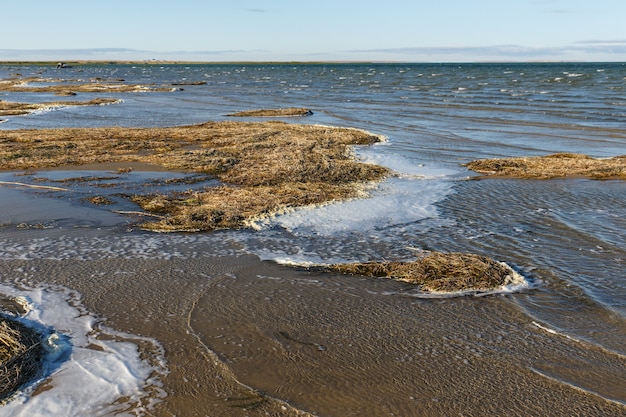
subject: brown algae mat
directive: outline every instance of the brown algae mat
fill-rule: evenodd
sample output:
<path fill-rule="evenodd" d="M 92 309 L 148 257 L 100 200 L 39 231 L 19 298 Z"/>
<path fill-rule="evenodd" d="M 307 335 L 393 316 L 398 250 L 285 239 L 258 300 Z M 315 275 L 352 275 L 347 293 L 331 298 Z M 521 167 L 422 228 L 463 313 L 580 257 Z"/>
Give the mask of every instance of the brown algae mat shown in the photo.
<path fill-rule="evenodd" d="M 361 130 L 313 125 L 293 125 L 282 122 L 272 121 L 261 123 L 229 122 L 210 122 L 198 125 L 166 128 L 80 128 L 0 131 L 0 167 L 5 170 L 31 170 L 41 168 L 62 167 L 114 162 L 121 163 L 141 162 L 160 166 L 173 171 L 193 172 L 211 175 L 221 181 L 221 186 L 171 194 L 135 195 L 129 197 L 146 211 L 160 216 L 156 221 L 143 224 L 143 228 L 156 231 L 196 231 L 247 227 L 253 219 L 291 208 L 314 205 L 363 196 L 366 185 L 381 180 L 390 174 L 384 167 L 358 162 L 350 152 L 350 146 L 371 144 L 380 141 L 381 137 Z"/>
<path fill-rule="evenodd" d="M 12 102 L 0 100 L 0 116 L 12 116 L 29 114 L 39 110 L 43 110 L 61 107 L 72 106 L 89 106 L 113 104 L 121 101 L 117 99 L 113 99 L 98 98 L 88 101 L 64 101 L 35 103 L 30 103 Z"/>
<path fill-rule="evenodd" d="M 302 108 L 281 108 L 279 109 L 262 109 L 246 111 L 239 112 L 226 115 L 233 117 L 300 117 L 313 115 L 313 113 L 310 109 Z"/>
<path fill-rule="evenodd" d="M 334 264 L 324 269 L 350 275 L 374 277 L 384 277 L 419 285 L 422 291 L 447 293 L 454 292 L 483 291 L 492 290 L 510 284 L 521 284 L 524 278 L 507 265 L 484 256 L 474 254 L 456 253 L 427 252 L 414 261 L 410 262 L 391 261 L 344 264 Z"/>
<path fill-rule="evenodd" d="M 0 404 L 6 400 L 22 386 L 38 376 L 41 371 L 42 363 L 44 352 L 39 335 L 33 330 L 16 321 L 0 317 Z"/>
<path fill-rule="evenodd" d="M 487 159 L 476 160 L 464 165 L 473 171 L 493 177 L 505 177 L 531 179 L 544 179 L 574 177 L 585 177 L 595 179 L 626 179 L 626 155 L 603 159 L 593 158 L 587 155 L 570 153 L 558 153 L 545 156 Z"/>

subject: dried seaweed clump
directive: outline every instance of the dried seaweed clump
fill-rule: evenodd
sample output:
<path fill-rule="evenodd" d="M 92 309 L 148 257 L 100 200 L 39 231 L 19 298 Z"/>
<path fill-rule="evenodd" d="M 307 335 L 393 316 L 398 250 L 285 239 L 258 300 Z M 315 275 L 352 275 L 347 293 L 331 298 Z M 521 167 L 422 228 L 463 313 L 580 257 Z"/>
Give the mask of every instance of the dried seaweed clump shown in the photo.
<path fill-rule="evenodd" d="M 39 335 L 33 330 L 16 321 L 4 318 L 0 318 L 0 402 L 5 400 L 17 391 L 21 386 L 35 378 L 40 373 L 42 365 L 42 360 L 44 352 Z"/>
<path fill-rule="evenodd" d="M 438 292 L 482 291 L 494 289 L 512 282 L 516 279 L 516 274 L 509 266 L 484 256 L 474 254 L 430 252 L 424 256 L 412 262 L 398 262 L 394 261 L 345 264 L 334 264 L 328 269 L 345 274 L 378 277 L 385 277 L 420 285 L 423 290 Z"/>
<path fill-rule="evenodd" d="M 586 177 L 594 179 L 626 179 L 626 155 L 603 159 L 593 158 L 587 155 L 570 153 L 558 153 L 545 156 L 509 158 L 486 159 L 476 160 L 464 165 L 473 171 L 491 176 L 533 179 L 543 179 L 573 177 Z"/>
<path fill-rule="evenodd" d="M 313 114 L 311 110 L 304 108 L 282 108 L 280 109 L 264 109 L 245 111 L 235 113 L 227 115 L 233 117 L 280 117 L 309 116 Z"/>

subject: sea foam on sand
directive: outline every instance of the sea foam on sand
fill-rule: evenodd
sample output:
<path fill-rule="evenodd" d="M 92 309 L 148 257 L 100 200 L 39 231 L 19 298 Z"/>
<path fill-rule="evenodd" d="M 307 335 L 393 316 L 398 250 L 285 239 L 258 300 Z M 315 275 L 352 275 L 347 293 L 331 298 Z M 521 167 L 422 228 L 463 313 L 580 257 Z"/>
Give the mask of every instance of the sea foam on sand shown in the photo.
<path fill-rule="evenodd" d="M 67 289 L 54 287 L 20 288 L 0 284 L 0 293 L 15 299 L 25 307 L 26 313 L 17 319 L 37 329 L 44 337 L 44 344 L 48 353 L 45 359 L 43 375 L 35 382 L 26 386 L 6 404 L 0 407 L 0 416 L 62 416 L 143 415 L 166 395 L 158 378 L 166 373 L 162 348 L 156 341 L 114 331 L 103 326 L 100 321 L 83 307 L 77 294 Z M 141 353 L 138 345 L 144 346 Z"/>

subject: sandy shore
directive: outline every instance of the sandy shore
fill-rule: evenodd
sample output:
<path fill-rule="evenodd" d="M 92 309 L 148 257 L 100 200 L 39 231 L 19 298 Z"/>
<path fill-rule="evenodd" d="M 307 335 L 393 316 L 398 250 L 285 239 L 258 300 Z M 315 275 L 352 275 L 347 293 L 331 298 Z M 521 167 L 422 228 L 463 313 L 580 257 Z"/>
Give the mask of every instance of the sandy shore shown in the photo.
<path fill-rule="evenodd" d="M 42 256 L 35 259 L 2 261 L 7 271 L 27 267 L 37 272 L 29 275 L 30 284 L 50 282 L 79 291 L 86 308 L 107 319 L 107 325 L 125 332 L 159 340 L 165 350 L 169 373 L 163 379 L 167 396 L 149 415 L 224 416 L 369 415 L 435 416 L 464 414 L 557 415 L 625 415 L 624 407 L 547 378 L 543 374 L 569 379 L 573 376 L 558 374 L 583 360 L 596 365 L 606 360 L 606 369 L 595 368 L 606 376 L 615 372 L 610 354 L 588 349 L 567 338 L 557 337 L 531 324 L 520 309 L 505 297 L 437 299 L 418 299 L 406 296 L 407 284 L 389 280 L 377 280 L 300 270 L 260 261 L 253 255 L 226 254 L 223 244 L 219 255 L 213 256 L 221 232 L 196 240 L 163 236 L 151 242 L 179 255 L 174 259 L 133 257 L 117 249 L 138 244 L 149 236 L 127 236 L 122 246 L 116 236 L 93 230 L 71 232 L 30 230 L 27 239 L 45 237 L 53 242 L 61 232 L 63 242 L 84 245 L 91 241 L 110 247 L 106 256 L 97 256 L 99 248 L 85 249 L 84 259 L 56 260 Z"/>

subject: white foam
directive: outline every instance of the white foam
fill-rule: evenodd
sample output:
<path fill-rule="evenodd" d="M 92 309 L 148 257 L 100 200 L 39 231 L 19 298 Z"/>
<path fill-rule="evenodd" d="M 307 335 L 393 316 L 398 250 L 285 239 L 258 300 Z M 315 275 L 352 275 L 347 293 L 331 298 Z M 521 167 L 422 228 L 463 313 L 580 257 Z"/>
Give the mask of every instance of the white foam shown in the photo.
<path fill-rule="evenodd" d="M 19 320 L 36 327 L 45 337 L 45 347 L 48 353 L 45 360 L 44 375 L 35 383 L 27 386 L 0 409 L 0 416 L 59 416 L 144 415 L 165 395 L 158 378 L 165 374 L 165 365 L 162 348 L 154 340 L 117 332 L 102 326 L 101 322 L 82 307 L 78 294 L 63 288 L 42 287 L 36 288 L 16 288 L 0 283 L 0 292 L 12 297 L 19 297 L 27 311 Z M 137 344 L 150 345 L 151 360 L 142 358 Z M 45 389 L 35 392 L 37 384 L 45 384 Z"/>
<path fill-rule="evenodd" d="M 450 169 L 407 157 L 391 152 L 385 152 L 385 147 L 389 147 L 387 143 L 380 143 L 367 148 L 356 149 L 355 153 L 362 162 L 384 166 L 394 171 L 395 174 L 402 178 L 425 179 L 443 179 L 452 176 L 458 175 L 460 171 Z"/>
<path fill-rule="evenodd" d="M 256 223 L 256 227 L 260 229 L 267 227 L 279 226 L 296 235 L 310 233 L 315 235 L 332 236 L 339 232 L 363 232 L 377 228 L 385 228 L 414 222 L 428 218 L 434 218 L 439 215 L 434 204 L 442 199 L 451 192 L 452 185 L 451 181 L 426 181 L 392 178 L 379 186 L 372 197 L 336 203 L 324 206 L 299 209 L 268 219 L 261 220 Z"/>

